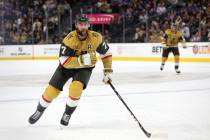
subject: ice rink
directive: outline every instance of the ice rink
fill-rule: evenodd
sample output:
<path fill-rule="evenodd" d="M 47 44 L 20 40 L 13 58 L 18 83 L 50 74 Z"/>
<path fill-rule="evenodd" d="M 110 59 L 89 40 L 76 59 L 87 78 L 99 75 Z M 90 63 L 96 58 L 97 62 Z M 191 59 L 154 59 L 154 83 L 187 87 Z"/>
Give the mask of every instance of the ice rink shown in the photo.
<path fill-rule="evenodd" d="M 65 85 L 64 90 L 54 102 L 49 107 L 38 122 L 34 125 L 29 125 L 27 121 L 30 115 L 35 111 L 37 103 L 51 76 L 57 66 L 58 61 L 54 60 L 42 60 L 38 61 L 0 61 L 0 140 L 147 140 L 148 138 L 144 135 L 136 122 L 112 90 L 109 85 L 103 84 L 101 80 L 103 76 L 102 71 L 102 65 L 100 61 L 94 70 L 88 87 L 84 92 L 77 109 L 72 116 L 69 126 L 61 130 L 59 123 L 65 107 L 66 98 L 68 94 L 68 88 L 69 82 Z M 176 74 L 174 70 L 174 63 L 167 63 L 163 72 L 159 70 L 160 62 L 137 62 L 115 61 L 113 63 L 114 74 L 113 77 L 113 83 L 119 93 L 145 128 L 147 130 L 152 133 L 160 132 L 161 133 L 168 133 L 168 140 L 210 140 L 210 63 L 180 63 L 181 74 Z"/>

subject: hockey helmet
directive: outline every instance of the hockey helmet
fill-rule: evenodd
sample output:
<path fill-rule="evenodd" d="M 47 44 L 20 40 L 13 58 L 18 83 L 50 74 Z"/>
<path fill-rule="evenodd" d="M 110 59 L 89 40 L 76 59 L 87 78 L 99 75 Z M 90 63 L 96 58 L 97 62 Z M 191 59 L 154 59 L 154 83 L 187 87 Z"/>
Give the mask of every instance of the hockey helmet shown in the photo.
<path fill-rule="evenodd" d="M 77 28 L 89 28 L 90 26 L 89 20 L 87 16 L 84 14 L 79 14 L 81 15 L 77 15 L 76 18 L 75 24 Z"/>

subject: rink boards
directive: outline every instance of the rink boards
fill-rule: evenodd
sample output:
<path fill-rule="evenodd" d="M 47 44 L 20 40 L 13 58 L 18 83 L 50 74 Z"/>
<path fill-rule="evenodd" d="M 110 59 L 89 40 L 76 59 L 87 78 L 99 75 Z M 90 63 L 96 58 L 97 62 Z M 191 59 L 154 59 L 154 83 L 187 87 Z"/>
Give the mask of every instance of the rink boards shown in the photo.
<path fill-rule="evenodd" d="M 113 55 L 113 59 L 116 60 L 137 61 L 160 61 L 161 59 L 162 52 L 163 48 L 162 44 L 158 43 L 110 43 L 109 45 L 111 49 Z M 49 44 L 45 45 L 1 45 L 0 48 L 0 60 L 43 60 L 58 59 L 59 50 L 60 44 Z M 187 48 L 183 48 L 179 45 L 181 57 L 181 61 L 184 62 L 210 62 L 210 42 L 198 42 L 200 43 L 190 42 L 192 43 L 187 43 Z M 173 61 L 173 57 L 171 53 L 169 56 L 169 61 Z"/>

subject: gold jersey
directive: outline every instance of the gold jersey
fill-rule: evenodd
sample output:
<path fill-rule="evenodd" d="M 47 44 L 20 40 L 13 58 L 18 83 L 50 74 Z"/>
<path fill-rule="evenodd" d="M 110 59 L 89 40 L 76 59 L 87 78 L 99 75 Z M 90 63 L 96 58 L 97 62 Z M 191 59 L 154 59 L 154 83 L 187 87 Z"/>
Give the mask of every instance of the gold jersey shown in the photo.
<path fill-rule="evenodd" d="M 179 42 L 182 41 L 183 41 L 182 32 L 178 31 L 173 31 L 170 29 L 168 29 L 165 31 L 164 42 L 166 45 L 166 47 L 177 47 Z"/>
<path fill-rule="evenodd" d="M 78 39 L 77 32 L 75 31 L 70 32 L 63 40 L 64 49 L 65 49 L 66 46 L 68 50 L 69 49 L 76 51 L 74 52 L 76 53 L 72 56 L 66 56 L 60 55 L 60 62 L 66 69 L 73 68 L 77 69 L 79 68 L 94 67 L 97 61 L 97 59 L 96 55 L 97 49 L 100 49 L 100 52 L 105 52 L 100 55 L 104 56 L 111 56 L 111 54 L 106 47 L 102 46 L 103 42 L 102 35 L 99 33 L 94 31 L 88 30 L 88 34 L 86 39 L 82 41 Z M 65 50 L 62 50 L 62 45 L 61 47 L 60 54 Z M 104 64 L 107 65 L 108 67 L 112 67 L 111 66 L 110 64 Z M 110 60 L 106 63 L 111 63 Z M 88 59 L 85 58 L 88 57 Z"/>

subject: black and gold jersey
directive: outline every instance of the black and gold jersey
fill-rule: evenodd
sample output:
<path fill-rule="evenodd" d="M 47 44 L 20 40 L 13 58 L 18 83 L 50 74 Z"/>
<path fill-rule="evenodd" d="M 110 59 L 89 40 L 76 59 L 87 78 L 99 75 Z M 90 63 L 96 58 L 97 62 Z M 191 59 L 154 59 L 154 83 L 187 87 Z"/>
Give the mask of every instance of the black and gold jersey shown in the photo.
<path fill-rule="evenodd" d="M 165 32 L 164 36 L 163 43 L 166 44 L 166 47 L 177 47 L 179 42 L 183 42 L 184 40 L 183 35 L 182 37 L 182 32 L 178 31 L 174 31 L 170 29 L 167 29 Z"/>
<path fill-rule="evenodd" d="M 103 61 L 103 58 L 107 58 L 107 56 L 111 56 L 111 54 L 109 50 L 109 46 L 104 42 L 103 41 L 102 35 L 99 33 L 94 31 L 88 30 L 88 34 L 86 39 L 81 41 L 78 37 L 77 34 L 77 32 L 75 31 L 70 32 L 63 40 L 63 42 L 60 48 L 60 55 L 59 60 L 60 58 L 60 63 L 66 68 L 77 68 L 94 67 L 97 61 L 96 51 L 97 52 L 101 55 Z M 88 65 L 84 64 L 85 62 L 85 57 L 88 57 L 86 56 L 90 57 L 90 61 Z M 108 64 L 104 64 L 109 67 L 112 65 Z M 109 61 L 105 63 L 111 63 L 111 60 L 109 60 Z"/>

